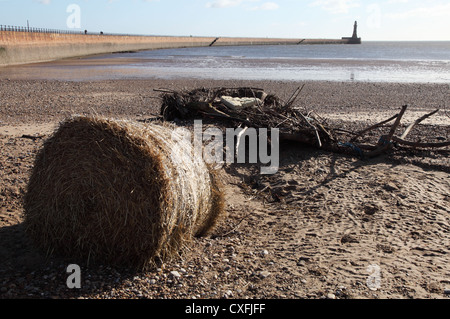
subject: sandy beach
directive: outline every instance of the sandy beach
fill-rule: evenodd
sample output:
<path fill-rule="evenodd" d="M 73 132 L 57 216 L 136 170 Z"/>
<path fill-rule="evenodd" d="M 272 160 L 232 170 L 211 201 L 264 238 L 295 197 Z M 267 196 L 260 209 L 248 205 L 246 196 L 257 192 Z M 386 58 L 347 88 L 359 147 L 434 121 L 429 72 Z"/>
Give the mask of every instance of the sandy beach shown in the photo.
<path fill-rule="evenodd" d="M 61 120 L 73 115 L 97 115 L 119 119 L 144 120 L 160 113 L 159 88 L 178 90 L 206 87 L 258 87 L 286 101 L 303 82 L 261 81 L 221 81 L 192 79 L 172 80 L 144 80 L 68 81 L 0 79 L 0 298 L 91 298 L 95 299 L 124 298 L 217 299 L 221 298 L 320 299 L 407 299 L 450 298 L 445 292 L 450 286 L 450 148 L 434 151 L 411 150 L 398 152 L 363 161 L 355 157 L 335 154 L 293 144 L 281 144 L 281 160 L 279 173 L 268 176 L 259 175 L 258 167 L 250 165 L 228 165 L 221 170 L 225 186 L 226 212 L 211 236 L 195 239 L 187 251 L 177 258 L 154 270 L 142 273 L 105 265 L 82 265 L 82 289 L 70 290 L 66 285 L 68 261 L 53 257 L 49 259 L 35 248 L 26 236 L 23 227 L 23 199 L 36 154 Z M 307 82 L 296 105 L 305 110 L 314 111 L 329 122 L 348 130 L 358 130 L 394 115 L 407 103 L 408 111 L 402 123 L 402 129 L 422 115 L 439 108 L 441 111 L 414 129 L 407 139 L 435 142 L 441 139 L 450 140 L 450 92 L 448 84 L 418 84 L 339 82 Z"/>

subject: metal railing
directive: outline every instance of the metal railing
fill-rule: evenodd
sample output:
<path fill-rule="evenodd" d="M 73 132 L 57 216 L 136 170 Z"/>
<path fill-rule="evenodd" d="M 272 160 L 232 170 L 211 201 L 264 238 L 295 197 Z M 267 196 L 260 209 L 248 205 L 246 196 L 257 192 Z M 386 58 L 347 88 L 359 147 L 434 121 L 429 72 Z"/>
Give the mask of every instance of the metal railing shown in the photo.
<path fill-rule="evenodd" d="M 105 33 L 101 31 L 99 32 L 90 32 L 86 30 L 83 31 L 79 30 L 78 31 L 74 30 L 70 30 L 50 29 L 46 28 L 26 27 L 18 26 L 0 25 L 0 31 L 9 31 L 20 32 L 41 33 L 64 34 L 73 34 L 80 35 L 78 34 L 93 35 L 118 36 L 147 36 L 145 35 L 128 34 L 110 33 Z"/>

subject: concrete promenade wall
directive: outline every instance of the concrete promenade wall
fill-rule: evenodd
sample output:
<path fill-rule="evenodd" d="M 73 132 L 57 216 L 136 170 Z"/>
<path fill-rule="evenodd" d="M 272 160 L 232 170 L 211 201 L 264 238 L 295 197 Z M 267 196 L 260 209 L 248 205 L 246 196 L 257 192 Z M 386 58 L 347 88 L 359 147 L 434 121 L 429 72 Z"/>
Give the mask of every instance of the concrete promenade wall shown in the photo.
<path fill-rule="evenodd" d="M 217 38 L 211 37 L 170 37 L 148 36 L 122 36 L 100 35 L 68 34 L 44 33 L 19 32 L 11 31 L 0 31 L 0 65 L 9 65 L 50 61 L 66 58 L 98 54 L 104 54 L 116 52 L 146 50 L 170 48 L 177 48 L 208 46 Z"/>

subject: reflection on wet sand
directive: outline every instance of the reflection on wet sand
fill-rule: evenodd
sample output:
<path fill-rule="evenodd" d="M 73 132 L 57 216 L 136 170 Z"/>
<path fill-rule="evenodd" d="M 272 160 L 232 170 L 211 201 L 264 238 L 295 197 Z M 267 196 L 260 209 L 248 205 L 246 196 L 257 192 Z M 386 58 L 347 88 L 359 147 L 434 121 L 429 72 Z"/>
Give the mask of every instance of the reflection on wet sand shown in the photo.
<path fill-rule="evenodd" d="M 309 58 L 251 58 L 243 56 L 202 56 L 182 55 L 183 51 L 179 51 L 180 55 L 166 55 L 160 54 L 152 55 L 125 53 L 67 59 L 57 61 L 15 66 L 11 66 L 0 68 L 0 79 L 66 80 L 71 81 L 129 79 L 144 79 L 159 78 L 163 79 L 186 78 L 229 80 L 235 79 L 244 80 L 277 80 L 300 81 L 308 80 L 323 81 L 349 81 L 413 83 L 450 83 L 450 64 L 446 61 L 399 61 L 389 60 Z"/>

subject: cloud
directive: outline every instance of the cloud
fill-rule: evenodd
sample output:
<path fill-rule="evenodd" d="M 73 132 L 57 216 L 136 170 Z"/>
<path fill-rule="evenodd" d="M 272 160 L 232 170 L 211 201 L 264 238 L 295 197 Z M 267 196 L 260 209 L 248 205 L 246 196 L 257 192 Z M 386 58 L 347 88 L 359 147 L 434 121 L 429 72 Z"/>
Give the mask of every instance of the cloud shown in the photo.
<path fill-rule="evenodd" d="M 446 16 L 446 17 L 450 16 L 450 4 L 440 4 L 442 5 L 437 5 L 430 7 L 420 7 L 406 11 L 395 13 L 389 13 L 385 14 L 385 17 L 393 19 L 398 19 L 421 18 L 429 18 Z"/>
<path fill-rule="evenodd" d="M 277 3 L 271 2 L 267 2 L 252 8 L 251 10 L 257 11 L 258 10 L 265 10 L 263 11 L 275 10 L 279 8 L 279 5 Z"/>
<path fill-rule="evenodd" d="M 252 2 L 258 2 L 261 0 L 216 0 L 212 2 L 208 2 L 206 5 L 207 8 L 227 8 L 240 6 L 242 4 Z M 273 8 L 276 4 L 272 2 L 268 2 L 268 3 L 262 5 L 254 8 L 258 8 L 261 7 L 261 9 L 260 10 L 264 8 L 271 7 Z"/>
<path fill-rule="evenodd" d="M 215 0 L 217 1 L 207 3 L 206 6 L 206 7 L 211 8 L 223 8 L 234 7 L 239 5 L 244 1 L 242 0 Z"/>
<path fill-rule="evenodd" d="M 51 0 L 39 0 L 37 1 L 41 4 L 47 5 L 51 4 Z"/>
<path fill-rule="evenodd" d="M 350 9 L 356 7 L 360 7 L 360 0 L 315 0 L 309 5 L 314 6 L 318 6 L 325 10 L 334 14 L 349 13 Z"/>
<path fill-rule="evenodd" d="M 408 0 L 387 0 L 386 3 L 387 4 L 394 4 L 403 3 L 407 3 L 410 1 Z"/>

